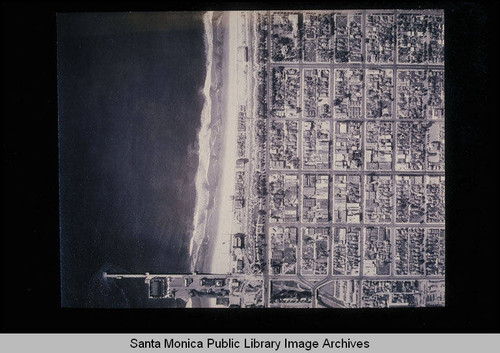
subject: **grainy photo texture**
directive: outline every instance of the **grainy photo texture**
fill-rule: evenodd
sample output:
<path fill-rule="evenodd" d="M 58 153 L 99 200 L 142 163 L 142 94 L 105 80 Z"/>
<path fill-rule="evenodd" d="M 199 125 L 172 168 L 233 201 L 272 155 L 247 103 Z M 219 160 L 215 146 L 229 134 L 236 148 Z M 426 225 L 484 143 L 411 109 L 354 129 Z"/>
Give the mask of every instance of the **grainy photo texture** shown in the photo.
<path fill-rule="evenodd" d="M 436 307 L 445 305 L 445 191 L 444 14 L 443 10 L 414 10 L 235 11 L 231 12 L 91 13 L 58 14 L 58 66 L 62 307 L 340 308 Z"/>

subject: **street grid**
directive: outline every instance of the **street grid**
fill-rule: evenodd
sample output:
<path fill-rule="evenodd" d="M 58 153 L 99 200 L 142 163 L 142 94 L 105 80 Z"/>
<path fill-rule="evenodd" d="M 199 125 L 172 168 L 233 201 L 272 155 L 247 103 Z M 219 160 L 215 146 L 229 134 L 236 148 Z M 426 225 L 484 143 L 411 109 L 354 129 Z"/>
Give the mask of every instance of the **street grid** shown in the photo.
<path fill-rule="evenodd" d="M 268 126 L 270 121 L 292 120 L 298 123 L 297 150 L 300 161 L 298 168 L 293 170 L 288 169 L 284 170 L 274 169 L 267 172 L 299 176 L 299 185 L 298 206 L 299 222 L 274 223 L 269 219 L 266 223 L 267 244 L 271 244 L 269 229 L 274 226 L 287 227 L 296 227 L 298 236 L 297 251 L 296 275 L 287 275 L 279 278 L 288 280 L 293 277 L 310 287 L 313 294 L 311 306 L 316 307 L 316 292 L 322 285 L 338 280 L 355 280 L 361 289 L 363 280 L 415 280 L 430 279 L 444 280 L 444 276 L 407 276 L 395 274 L 395 264 L 397 251 L 395 238 L 397 229 L 410 227 L 428 229 L 444 229 L 444 223 L 396 223 L 396 177 L 405 175 L 444 176 L 444 171 L 427 170 L 427 156 L 425 157 L 423 170 L 409 170 L 401 171 L 396 169 L 398 122 L 440 121 L 434 120 L 397 119 L 398 70 L 444 70 L 444 64 L 435 64 L 399 63 L 396 46 L 392 56 L 396 59 L 391 63 L 368 63 L 364 60 L 357 63 L 335 63 L 334 59 L 327 63 L 304 62 L 301 54 L 296 62 L 275 62 L 269 58 L 267 65 L 268 72 L 271 79 L 273 68 L 281 67 L 298 69 L 301 77 L 301 88 L 298 105 L 303 108 L 297 117 L 271 117 L 270 112 L 272 108 L 271 93 L 271 85 L 268 86 Z M 367 90 L 364 84 L 361 119 L 337 118 L 332 108 L 329 118 L 306 117 L 304 113 L 304 73 L 305 69 L 325 69 L 329 71 L 329 102 L 331 108 L 335 93 L 335 69 L 361 69 L 365 78 L 367 70 L 392 69 L 392 82 L 391 86 L 392 96 L 391 116 L 371 119 L 366 117 Z M 361 219 L 358 223 L 336 223 L 332 214 L 334 207 L 334 175 L 362 175 L 361 202 L 362 206 Z M 303 121 L 330 121 L 330 167 L 318 169 L 303 169 Z M 359 249 L 360 260 L 358 276 L 333 275 L 333 236 L 335 228 L 358 226 L 361 230 Z M 366 170 L 365 151 L 366 121 L 380 122 L 390 122 L 392 126 L 392 170 Z M 302 269 L 302 229 L 309 227 L 325 227 L 330 228 L 328 244 L 330 253 L 327 275 L 304 275 Z M 330 174 L 329 191 L 329 208 L 330 218 L 328 222 L 303 222 L 303 180 L 302 176 L 308 174 Z M 359 170 L 335 169 L 335 158 L 336 122 L 350 122 L 358 121 L 362 123 L 361 136 L 361 146 L 363 161 Z M 385 227 L 390 233 L 391 261 L 389 275 L 364 276 L 364 250 L 366 231 L 368 227 Z M 366 178 L 373 175 L 389 175 L 392 183 L 392 222 L 366 223 L 364 215 L 366 210 Z M 366 59 L 366 43 L 364 39 L 367 11 L 354 11 L 362 14 L 362 57 Z M 272 32 L 270 16 L 269 18 L 268 45 L 271 59 L 271 38 Z M 394 13 L 396 17 L 400 11 L 376 11 L 376 13 Z M 358 307 L 363 306 L 361 293 L 358 297 Z M 269 148 L 267 148 L 265 160 L 269 160 Z M 271 275 L 268 280 L 272 281 L 277 276 Z M 395 46 L 398 41 L 396 28 Z M 273 13 L 268 12 L 268 17 Z"/>

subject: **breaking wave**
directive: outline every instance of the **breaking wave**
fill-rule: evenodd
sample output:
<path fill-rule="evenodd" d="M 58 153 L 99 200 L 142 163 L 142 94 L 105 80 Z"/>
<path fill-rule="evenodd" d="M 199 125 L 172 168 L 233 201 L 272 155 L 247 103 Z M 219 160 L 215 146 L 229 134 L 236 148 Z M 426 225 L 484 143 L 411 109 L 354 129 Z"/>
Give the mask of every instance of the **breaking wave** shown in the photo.
<path fill-rule="evenodd" d="M 212 102 L 210 92 L 212 81 L 213 41 L 213 28 L 212 24 L 213 12 L 206 12 L 203 17 L 205 37 L 204 39 L 206 58 L 206 77 L 203 91 L 205 102 L 201 114 L 201 126 L 198 134 L 199 160 L 198 168 L 195 179 L 196 198 L 193 222 L 193 232 L 190 244 L 191 270 L 193 270 L 197 260 L 199 248 L 204 238 L 206 233 L 208 210 L 210 195 L 208 175 L 210 163 L 211 146 L 210 142 L 211 136 L 211 122 Z"/>

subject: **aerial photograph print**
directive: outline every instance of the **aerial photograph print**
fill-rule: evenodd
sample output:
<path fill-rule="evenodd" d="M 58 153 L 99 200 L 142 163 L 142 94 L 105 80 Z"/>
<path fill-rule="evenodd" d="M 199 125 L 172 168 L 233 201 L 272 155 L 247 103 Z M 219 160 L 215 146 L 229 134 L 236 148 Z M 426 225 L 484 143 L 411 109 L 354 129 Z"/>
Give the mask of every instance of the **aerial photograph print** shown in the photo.
<path fill-rule="evenodd" d="M 59 182 L 61 306 L 65 308 L 338 308 L 354 309 L 385 308 L 445 307 L 445 278 L 445 11 L 441 9 L 391 9 L 273 10 L 57 13 L 57 82 L 59 153 Z"/>

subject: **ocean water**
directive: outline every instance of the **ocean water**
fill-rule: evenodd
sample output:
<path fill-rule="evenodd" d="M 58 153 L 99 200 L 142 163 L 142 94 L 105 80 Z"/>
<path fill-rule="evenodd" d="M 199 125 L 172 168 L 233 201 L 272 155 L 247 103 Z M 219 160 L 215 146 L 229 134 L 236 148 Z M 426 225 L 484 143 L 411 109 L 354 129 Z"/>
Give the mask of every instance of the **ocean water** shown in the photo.
<path fill-rule="evenodd" d="M 144 281 L 106 281 L 101 278 L 102 271 L 139 273 L 148 272 L 180 272 L 190 270 L 190 244 L 193 232 L 193 218 L 196 200 L 196 173 L 198 169 L 198 141 L 203 107 L 206 102 L 204 91 L 207 66 L 203 13 L 102 13 L 98 14 L 58 14 L 58 81 L 60 172 L 61 248 L 61 283 L 62 305 L 66 307 L 159 307 L 183 305 L 172 301 L 149 301 Z"/>

